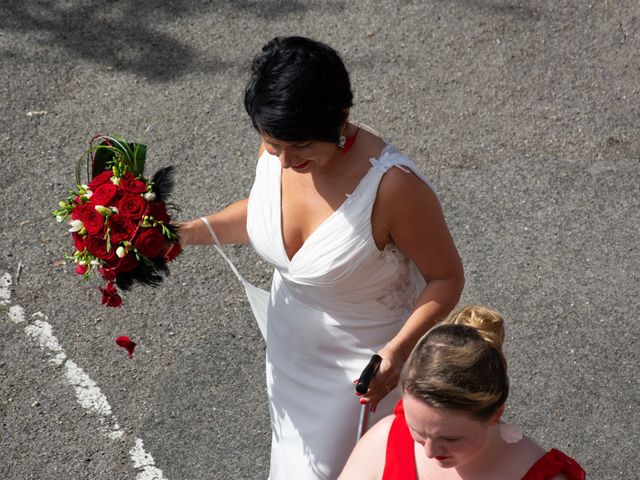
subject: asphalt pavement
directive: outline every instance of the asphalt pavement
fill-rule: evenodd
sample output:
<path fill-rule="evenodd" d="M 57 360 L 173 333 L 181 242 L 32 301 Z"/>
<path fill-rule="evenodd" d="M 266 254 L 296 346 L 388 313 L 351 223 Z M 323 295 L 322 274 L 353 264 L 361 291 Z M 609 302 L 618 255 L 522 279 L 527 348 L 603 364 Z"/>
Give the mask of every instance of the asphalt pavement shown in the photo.
<path fill-rule="evenodd" d="M 640 4 L 635 0 L 552 0 L 300 1 L 2 0 L 0 10 L 0 479 L 129 479 L 144 480 L 265 479 L 268 473 L 270 440 L 264 376 L 264 344 L 237 279 L 212 247 L 189 248 L 171 267 L 171 275 L 158 289 L 133 288 L 119 309 L 102 308 L 96 282 L 84 285 L 62 259 L 73 247 L 64 227 L 49 214 L 74 183 L 74 164 L 94 134 L 114 131 L 148 145 L 148 172 L 172 164 L 178 169 L 174 200 L 181 208 L 180 220 L 211 212 L 249 193 L 259 140 L 242 108 L 242 94 L 251 59 L 272 36 L 298 34 L 325 41 L 342 53 L 356 94 L 352 117 L 374 128 L 414 160 L 433 182 L 467 271 L 463 303 L 482 303 L 502 311 L 507 321 L 507 348 L 512 386 L 506 416 L 547 449 L 557 447 L 581 462 L 592 479 L 637 479 L 640 431 L 639 328 L 640 294 Z M 225 249 L 246 278 L 260 286 L 269 285 L 270 268 L 246 246 L 230 246 Z M 112 339 L 127 334 L 139 343 L 132 359 Z"/>

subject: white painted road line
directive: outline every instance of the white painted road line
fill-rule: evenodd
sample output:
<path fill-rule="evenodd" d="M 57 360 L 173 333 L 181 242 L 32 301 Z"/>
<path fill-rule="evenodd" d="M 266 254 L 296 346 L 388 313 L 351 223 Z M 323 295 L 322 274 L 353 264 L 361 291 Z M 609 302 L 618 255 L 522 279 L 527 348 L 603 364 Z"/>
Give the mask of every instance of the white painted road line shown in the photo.
<path fill-rule="evenodd" d="M 16 324 L 21 323 L 25 321 L 24 314 L 24 310 L 21 306 L 17 305 L 13 306 L 11 306 L 9 312 L 9 319 L 16 323 Z"/>
<path fill-rule="evenodd" d="M 137 438 L 134 446 L 129 453 L 135 469 L 143 469 L 136 477 L 137 480 L 164 480 L 163 472 L 159 468 L 155 467 L 155 462 L 151 455 L 145 452 L 142 439 Z"/>
<path fill-rule="evenodd" d="M 49 361 L 57 365 L 61 365 L 66 360 L 66 356 L 56 337 L 53 335 L 51 325 L 46 321 L 46 317 L 41 312 L 36 312 L 32 317 L 40 317 L 45 319 L 45 320 L 37 320 L 32 324 L 27 325 L 24 330 L 27 335 L 32 337 L 38 342 L 41 349 L 48 350 L 52 357 Z"/>
<path fill-rule="evenodd" d="M 38 311 L 31 316 L 36 319 L 31 323 L 26 322 L 24 308 L 19 305 L 12 305 L 9 309 L 8 318 L 15 324 L 27 323 L 24 330 L 27 336 L 35 340 L 43 351 L 49 354 L 49 363 L 58 366 L 63 365 L 65 382 L 74 388 L 76 398 L 81 407 L 91 412 L 97 417 L 99 424 L 97 429 L 101 431 L 112 440 L 122 438 L 125 434 L 118 424 L 107 399 L 93 380 L 74 362 L 68 358 L 58 340 L 53 334 L 53 329 L 46 316 Z M 134 469 L 139 471 L 136 475 L 136 480 L 167 480 L 164 476 L 162 470 L 156 467 L 153 457 L 144 450 L 142 438 L 135 438 L 135 444 L 129 452 Z M 0 306 L 10 305 L 12 280 L 10 274 L 4 273 L 0 278 Z"/>
<path fill-rule="evenodd" d="M 10 303 L 10 298 L 11 292 L 10 288 L 12 283 L 10 274 L 4 273 L 0 278 L 0 305 L 6 305 Z"/>

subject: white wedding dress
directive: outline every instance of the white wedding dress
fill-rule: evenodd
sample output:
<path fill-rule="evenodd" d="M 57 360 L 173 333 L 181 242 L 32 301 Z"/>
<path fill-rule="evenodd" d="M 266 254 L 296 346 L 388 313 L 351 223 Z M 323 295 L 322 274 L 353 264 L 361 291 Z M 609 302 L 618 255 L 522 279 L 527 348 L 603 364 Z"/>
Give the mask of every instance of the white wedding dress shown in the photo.
<path fill-rule="evenodd" d="M 260 290 L 242 279 L 255 316 L 267 341 L 266 374 L 272 433 L 270 480 L 295 480 L 336 479 L 355 444 L 360 405 L 353 384 L 373 354 L 383 347 L 399 330 L 412 310 L 417 296 L 424 286 L 424 281 L 413 263 L 392 245 L 380 251 L 375 244 L 371 228 L 371 214 L 380 181 L 385 172 L 393 166 L 412 171 L 429 184 L 412 162 L 391 146 L 387 145 L 355 189 L 338 209 L 319 226 L 290 260 L 286 254 L 281 231 L 281 167 L 279 159 L 265 151 L 258 161 L 255 181 L 249 198 L 247 227 L 251 243 L 259 255 L 275 267 L 271 292 Z M 369 417 L 369 427 L 392 411 L 399 398 L 398 389 L 394 389 Z"/>

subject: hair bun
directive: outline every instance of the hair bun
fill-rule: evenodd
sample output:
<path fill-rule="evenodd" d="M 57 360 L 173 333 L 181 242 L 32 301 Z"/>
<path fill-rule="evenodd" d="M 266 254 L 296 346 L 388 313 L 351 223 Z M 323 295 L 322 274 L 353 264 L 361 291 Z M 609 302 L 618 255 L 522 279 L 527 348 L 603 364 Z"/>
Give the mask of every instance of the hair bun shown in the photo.
<path fill-rule="evenodd" d="M 482 338 L 499 351 L 501 351 L 505 335 L 503 318 L 498 312 L 480 305 L 467 305 L 456 310 L 442 323 L 449 324 L 462 324 L 474 328 Z"/>

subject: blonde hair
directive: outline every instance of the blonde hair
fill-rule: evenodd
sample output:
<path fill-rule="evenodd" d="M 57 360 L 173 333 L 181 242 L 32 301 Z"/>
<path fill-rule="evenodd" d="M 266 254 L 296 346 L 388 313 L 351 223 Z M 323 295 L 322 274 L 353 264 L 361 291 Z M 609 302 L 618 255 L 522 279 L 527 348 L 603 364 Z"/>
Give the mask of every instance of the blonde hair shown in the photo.
<path fill-rule="evenodd" d="M 442 324 L 455 324 L 466 325 L 475 328 L 480 336 L 493 347 L 501 351 L 505 335 L 503 318 L 499 313 L 486 307 L 479 305 L 472 305 L 470 306 L 464 306 L 454 311 Z"/>
<path fill-rule="evenodd" d="M 416 345 L 403 369 L 401 381 L 403 392 L 409 394 L 431 406 L 462 410 L 481 420 L 487 420 L 502 406 L 508 397 L 509 385 L 506 360 L 502 352 L 504 333 L 503 319 L 499 313 L 484 306 L 473 305 L 463 307 L 455 311 L 445 320 L 428 331 Z"/>

